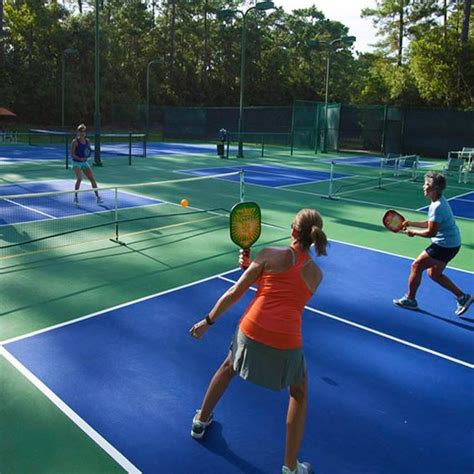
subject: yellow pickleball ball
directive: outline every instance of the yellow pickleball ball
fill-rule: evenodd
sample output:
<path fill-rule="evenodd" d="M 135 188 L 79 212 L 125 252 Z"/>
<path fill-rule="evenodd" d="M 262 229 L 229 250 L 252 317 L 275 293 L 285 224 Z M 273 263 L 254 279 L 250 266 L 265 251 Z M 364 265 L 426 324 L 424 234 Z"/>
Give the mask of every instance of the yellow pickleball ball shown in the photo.
<path fill-rule="evenodd" d="M 182 207 L 188 207 L 189 203 L 187 199 L 182 199 L 181 202 L 180 201 Z"/>

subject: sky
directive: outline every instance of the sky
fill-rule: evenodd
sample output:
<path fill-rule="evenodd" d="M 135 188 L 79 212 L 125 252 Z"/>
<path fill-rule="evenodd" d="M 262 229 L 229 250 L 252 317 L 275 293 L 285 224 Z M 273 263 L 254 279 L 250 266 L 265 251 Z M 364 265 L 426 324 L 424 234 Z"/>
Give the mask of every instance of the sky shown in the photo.
<path fill-rule="evenodd" d="M 376 32 L 372 24 L 372 19 L 360 19 L 360 13 L 363 8 L 375 6 L 377 0 L 274 0 L 275 5 L 279 7 L 283 7 L 285 11 L 290 12 L 295 9 L 306 8 L 315 5 L 328 19 L 338 21 L 349 27 L 349 34 L 357 37 L 357 40 L 354 46 L 355 50 L 362 52 L 369 52 L 374 49 L 368 45 L 375 43 L 377 39 L 375 35 Z"/>

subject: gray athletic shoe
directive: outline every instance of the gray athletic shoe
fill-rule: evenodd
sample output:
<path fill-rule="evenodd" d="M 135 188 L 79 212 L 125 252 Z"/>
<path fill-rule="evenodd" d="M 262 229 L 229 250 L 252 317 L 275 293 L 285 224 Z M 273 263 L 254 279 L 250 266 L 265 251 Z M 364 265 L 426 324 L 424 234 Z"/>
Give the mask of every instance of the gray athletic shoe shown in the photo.
<path fill-rule="evenodd" d="M 471 304 L 472 303 L 474 302 L 474 298 L 472 295 L 468 294 L 464 294 L 464 295 L 458 298 L 457 299 L 457 308 L 455 312 L 456 316 L 460 316 L 466 312 Z"/>
<path fill-rule="evenodd" d="M 408 298 L 405 294 L 402 298 L 393 300 L 393 304 L 400 307 L 407 309 L 414 310 L 418 310 L 418 305 L 416 300 Z"/>
<path fill-rule="evenodd" d="M 296 469 L 292 471 L 288 467 L 284 465 L 282 468 L 282 474 L 313 474 L 313 470 L 310 464 L 306 462 L 300 463 L 298 460 Z"/>
<path fill-rule="evenodd" d="M 101 196 L 97 196 L 97 200 L 96 198 L 97 204 L 101 204 L 105 202 L 104 201 Z"/>
<path fill-rule="evenodd" d="M 203 437 L 205 433 L 206 428 L 212 423 L 213 419 L 213 413 L 211 413 L 207 421 L 205 422 L 198 420 L 199 415 L 201 410 L 197 410 L 192 423 L 191 436 L 196 439 L 199 439 Z"/>
<path fill-rule="evenodd" d="M 79 205 L 79 200 L 77 196 L 75 198 L 74 196 L 73 203 L 76 207 L 77 206 Z"/>

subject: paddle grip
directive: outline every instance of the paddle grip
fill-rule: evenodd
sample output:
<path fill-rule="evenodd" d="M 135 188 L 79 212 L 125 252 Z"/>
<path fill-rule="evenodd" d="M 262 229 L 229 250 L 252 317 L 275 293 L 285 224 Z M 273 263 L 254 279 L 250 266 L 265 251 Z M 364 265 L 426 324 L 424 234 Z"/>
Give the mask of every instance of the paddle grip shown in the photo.
<path fill-rule="evenodd" d="M 251 256 L 251 250 L 249 249 L 241 249 L 240 251 L 239 260 L 239 264 L 241 268 L 241 269 L 245 270 L 250 266 L 251 260 L 250 262 Z"/>

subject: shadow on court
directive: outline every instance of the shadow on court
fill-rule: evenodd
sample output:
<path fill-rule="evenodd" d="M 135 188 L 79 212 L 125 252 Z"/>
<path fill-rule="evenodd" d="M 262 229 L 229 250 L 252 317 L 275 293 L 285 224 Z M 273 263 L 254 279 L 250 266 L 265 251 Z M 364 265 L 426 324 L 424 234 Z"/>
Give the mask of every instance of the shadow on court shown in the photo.
<path fill-rule="evenodd" d="M 222 424 L 216 421 L 213 421 L 212 428 L 208 430 L 204 441 L 198 440 L 194 440 L 199 443 L 206 449 L 216 456 L 222 458 L 226 461 L 234 466 L 238 469 L 247 474 L 265 474 L 265 472 L 252 464 L 247 460 L 240 456 L 230 449 L 223 434 L 223 429 Z"/>
<path fill-rule="evenodd" d="M 432 313 L 428 311 L 422 310 L 424 309 L 420 309 L 417 311 L 413 313 L 420 313 L 425 315 L 442 321 L 447 323 L 470 331 L 474 331 L 474 326 L 471 326 L 455 321 L 449 319 Z M 474 322 L 474 318 L 472 321 Z"/>

